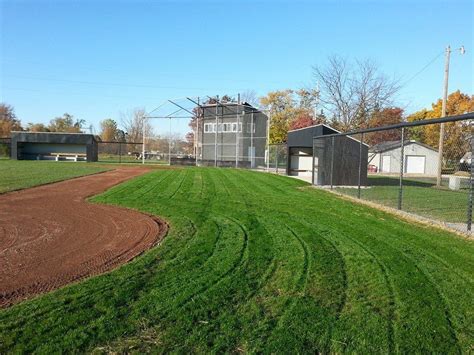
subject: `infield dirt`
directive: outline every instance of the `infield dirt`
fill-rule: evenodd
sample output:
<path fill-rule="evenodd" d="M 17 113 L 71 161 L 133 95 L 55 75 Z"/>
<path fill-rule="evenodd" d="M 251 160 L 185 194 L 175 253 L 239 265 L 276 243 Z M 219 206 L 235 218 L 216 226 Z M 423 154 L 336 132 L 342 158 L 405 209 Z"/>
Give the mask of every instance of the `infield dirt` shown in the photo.
<path fill-rule="evenodd" d="M 158 217 L 150 216 L 133 210 L 112 206 L 87 203 L 86 198 L 97 194 L 115 185 L 148 171 L 142 168 L 126 168 L 5 194 L 0 196 L 0 308 L 4 308 L 38 294 L 44 293 L 81 279 L 108 271 L 130 260 L 155 245 L 166 235 L 169 226 Z"/>

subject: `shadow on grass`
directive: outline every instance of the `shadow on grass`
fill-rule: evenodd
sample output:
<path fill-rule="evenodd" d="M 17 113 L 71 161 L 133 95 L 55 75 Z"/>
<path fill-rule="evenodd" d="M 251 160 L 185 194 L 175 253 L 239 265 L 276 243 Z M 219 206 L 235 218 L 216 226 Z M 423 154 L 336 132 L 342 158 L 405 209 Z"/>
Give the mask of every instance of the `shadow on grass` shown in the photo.
<path fill-rule="evenodd" d="M 399 186 L 399 177 L 374 176 L 370 176 L 368 180 L 369 186 Z M 436 180 L 429 178 L 421 178 L 418 180 L 414 180 L 409 178 L 407 179 L 403 179 L 403 184 L 404 186 L 427 187 L 431 187 L 436 185 Z"/>

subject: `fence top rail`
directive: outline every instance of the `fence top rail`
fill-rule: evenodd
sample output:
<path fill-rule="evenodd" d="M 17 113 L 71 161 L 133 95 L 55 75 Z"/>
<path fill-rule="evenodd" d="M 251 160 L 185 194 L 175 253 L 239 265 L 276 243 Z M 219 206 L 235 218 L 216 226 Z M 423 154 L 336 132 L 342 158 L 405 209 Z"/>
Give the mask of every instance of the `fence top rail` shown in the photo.
<path fill-rule="evenodd" d="M 405 122 L 393 125 L 363 129 L 355 130 L 347 132 L 338 133 L 319 136 L 313 137 L 313 140 L 318 139 L 332 137 L 354 135 L 366 133 L 376 132 L 409 127 L 423 126 L 426 125 L 445 123 L 461 121 L 470 120 L 474 120 L 474 112 L 464 114 L 446 117 L 433 119 L 429 119 L 417 121 L 409 122 Z"/>
<path fill-rule="evenodd" d="M 127 144 L 140 145 L 144 143 L 142 142 L 134 142 L 118 141 L 98 141 L 98 144 L 100 144 L 106 143 L 107 144 L 111 143 L 120 144 L 118 143 L 123 144 Z"/>

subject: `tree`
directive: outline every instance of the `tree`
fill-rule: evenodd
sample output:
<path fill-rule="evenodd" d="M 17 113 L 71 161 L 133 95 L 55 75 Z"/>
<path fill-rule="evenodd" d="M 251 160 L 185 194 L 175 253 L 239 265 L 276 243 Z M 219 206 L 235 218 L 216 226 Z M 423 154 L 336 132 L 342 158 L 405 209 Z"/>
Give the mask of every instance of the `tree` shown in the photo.
<path fill-rule="evenodd" d="M 472 133 L 471 132 L 468 122 L 464 121 L 445 123 L 445 136 L 443 147 L 443 155 L 446 161 L 458 161 L 465 153 L 469 148 L 468 136 Z M 450 94 L 447 99 L 446 112 L 446 116 L 458 115 L 474 111 L 474 96 L 470 96 L 462 93 L 458 90 Z M 423 142 L 437 149 L 439 142 L 439 125 L 427 125 L 423 127 Z M 441 117 L 442 100 L 440 98 L 437 102 L 432 104 L 432 109 L 427 112 L 427 119 Z"/>
<path fill-rule="evenodd" d="M 308 113 L 302 112 L 294 119 L 290 122 L 289 129 L 292 130 L 308 127 L 314 125 L 315 123 L 312 116 Z"/>
<path fill-rule="evenodd" d="M 0 103 L 0 138 L 10 136 L 10 131 L 21 131 L 22 129 L 21 122 L 17 118 L 14 112 L 14 108 L 10 105 L 4 103 Z"/>
<path fill-rule="evenodd" d="M 296 103 L 293 94 L 293 90 L 276 91 L 268 93 L 267 96 L 261 98 L 260 102 L 263 108 L 267 110 L 271 118 L 270 133 L 270 137 L 269 144 L 278 144 L 286 141 L 287 134 L 291 120 L 295 117 L 295 107 Z"/>
<path fill-rule="evenodd" d="M 34 132 L 49 132 L 49 128 L 45 124 L 41 123 L 28 123 L 27 127 L 27 131 Z"/>
<path fill-rule="evenodd" d="M 246 102 L 254 107 L 258 107 L 259 103 L 259 100 L 255 91 L 251 90 L 249 90 L 244 92 L 240 95 L 241 101 L 242 102 Z"/>
<path fill-rule="evenodd" d="M 154 135 L 153 128 L 149 120 L 144 118 L 145 114 L 145 110 L 140 108 L 135 109 L 130 111 L 120 113 L 121 119 L 121 123 L 127 135 L 127 142 L 142 142 L 143 138 L 143 126 L 145 121 L 146 137 L 151 137 Z"/>
<path fill-rule="evenodd" d="M 316 107 L 319 100 L 319 92 L 315 90 L 310 90 L 302 89 L 295 91 L 289 90 L 271 92 L 260 99 L 262 107 L 267 110 L 271 118 L 270 137 L 270 144 L 278 144 L 286 141 L 288 130 L 297 127 L 301 128 L 310 125 L 325 122 L 325 117 L 322 113 L 316 116 Z"/>
<path fill-rule="evenodd" d="M 64 113 L 62 117 L 57 117 L 50 121 L 48 128 L 50 132 L 56 132 L 77 133 L 81 133 L 82 126 L 85 124 L 85 120 L 81 119 L 76 119 L 74 122 L 74 116 L 67 113 Z"/>
<path fill-rule="evenodd" d="M 99 135 L 103 141 L 120 141 L 119 138 L 119 131 L 117 123 L 112 119 L 108 118 L 101 121 L 100 124 L 101 130 Z"/>
<path fill-rule="evenodd" d="M 193 154 L 194 142 L 194 132 L 190 131 L 192 132 L 188 132 L 185 136 L 185 142 L 183 146 L 183 151 L 187 154 Z"/>
<path fill-rule="evenodd" d="M 400 87 L 397 81 L 382 74 L 374 62 L 367 60 L 350 63 L 347 59 L 336 56 L 328 57 L 327 65 L 321 66 L 317 66 L 313 67 L 313 74 L 315 79 L 320 87 L 321 92 L 320 97 L 322 106 L 329 112 L 332 120 L 332 124 L 341 130 L 345 131 L 358 128 L 363 126 L 375 111 L 392 106 L 394 98 Z"/>
<path fill-rule="evenodd" d="M 394 108 L 387 108 L 373 112 L 367 123 L 367 128 L 379 127 L 397 124 L 403 122 L 403 109 L 396 107 Z M 400 129 L 396 129 L 390 130 L 376 132 L 367 134 L 364 138 L 365 142 L 370 145 L 374 145 L 382 142 L 393 141 L 397 141 L 401 139 L 401 133 Z"/>
<path fill-rule="evenodd" d="M 418 141 L 423 143 L 426 142 L 425 130 L 425 126 L 417 126 L 409 129 L 408 135 L 410 139 Z M 425 109 L 416 112 L 412 114 L 407 117 L 407 122 L 413 122 L 428 119 L 429 117 L 429 111 Z"/>

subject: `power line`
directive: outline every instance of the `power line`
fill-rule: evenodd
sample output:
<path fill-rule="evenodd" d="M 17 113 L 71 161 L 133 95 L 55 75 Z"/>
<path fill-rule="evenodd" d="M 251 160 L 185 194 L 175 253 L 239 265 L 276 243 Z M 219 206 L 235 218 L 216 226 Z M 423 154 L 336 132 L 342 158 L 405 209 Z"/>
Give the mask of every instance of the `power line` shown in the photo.
<path fill-rule="evenodd" d="M 440 57 L 444 54 L 444 51 L 441 51 L 421 69 L 417 72 L 411 77 L 402 84 L 404 86 L 414 79 L 424 71 Z"/>
<path fill-rule="evenodd" d="M 5 77 L 10 77 L 19 79 L 36 80 L 44 81 L 59 82 L 75 84 L 91 85 L 108 86 L 126 87 L 145 88 L 163 89 L 184 90 L 211 90 L 208 88 L 200 88 L 184 87 L 162 86 L 158 86 L 143 84 L 126 84 L 107 82 L 103 82 L 85 81 L 77 80 L 63 79 L 40 77 L 33 77 L 17 75 L 6 74 Z"/>

